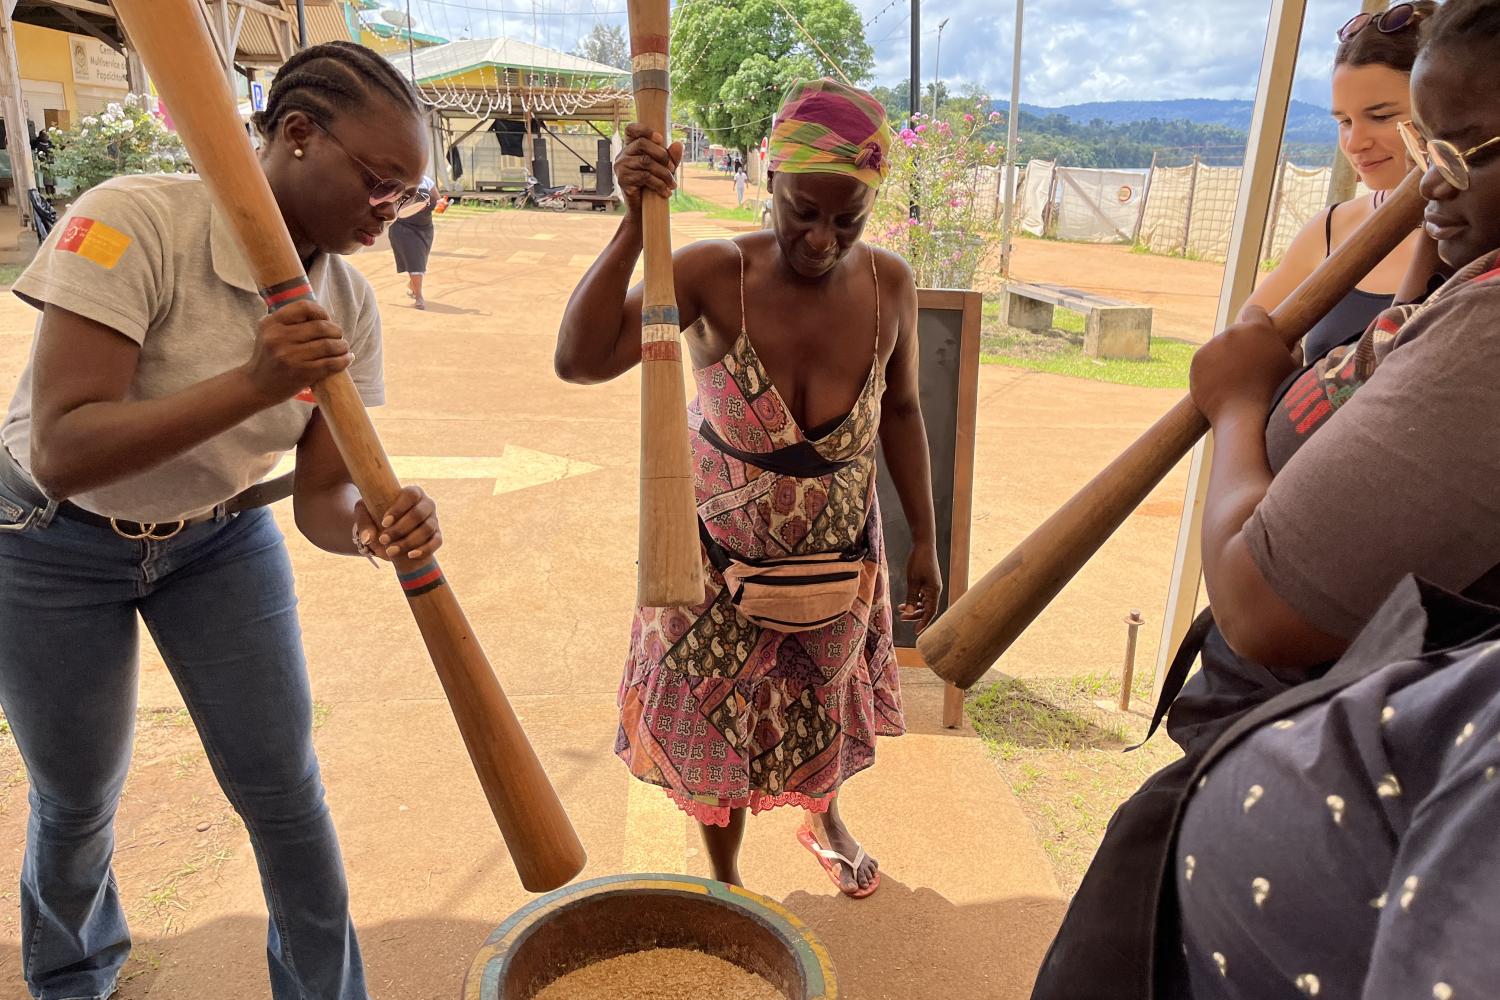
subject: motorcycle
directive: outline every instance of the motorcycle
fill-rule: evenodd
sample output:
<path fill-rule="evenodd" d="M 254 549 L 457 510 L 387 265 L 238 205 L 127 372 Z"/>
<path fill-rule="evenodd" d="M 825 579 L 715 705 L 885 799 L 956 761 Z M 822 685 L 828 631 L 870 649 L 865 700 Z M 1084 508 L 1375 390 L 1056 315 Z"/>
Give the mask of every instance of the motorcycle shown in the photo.
<path fill-rule="evenodd" d="M 578 185 L 570 184 L 543 187 L 534 176 L 528 176 L 527 187 L 520 201 L 520 207 L 525 208 L 528 204 L 538 208 L 551 209 L 557 211 L 566 211 L 572 196 L 577 194 L 582 190 Z"/>

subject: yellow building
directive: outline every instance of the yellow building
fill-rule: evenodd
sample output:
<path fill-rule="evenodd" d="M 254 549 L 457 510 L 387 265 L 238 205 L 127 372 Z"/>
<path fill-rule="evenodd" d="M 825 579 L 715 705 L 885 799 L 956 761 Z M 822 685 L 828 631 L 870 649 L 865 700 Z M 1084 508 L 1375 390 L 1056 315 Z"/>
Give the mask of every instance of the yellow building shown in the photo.
<path fill-rule="evenodd" d="M 18 22 L 13 25 L 26 116 L 33 130 L 38 132 L 53 126 L 66 128 L 79 117 L 102 112 L 110 102 L 117 102 L 129 92 L 126 57 L 97 38 Z"/>
<path fill-rule="evenodd" d="M 28 122 L 36 133 L 53 126 L 65 128 L 84 116 L 98 113 L 130 92 L 126 55 L 96 36 L 58 29 L 65 25 L 50 11 L 23 1 L 12 24 Z M 416 50 L 442 44 L 447 40 L 390 23 L 392 15 L 376 0 L 307 0 L 307 15 L 310 45 L 338 38 L 358 41 L 382 53 L 406 52 L 409 34 Z M 263 94 L 278 64 L 295 49 L 272 37 L 273 21 L 255 16 L 244 20 L 236 41 L 236 64 L 258 71 Z M 119 30 L 110 17 L 88 13 L 79 15 L 106 37 L 118 37 Z M 236 81 L 242 97 L 249 103 L 250 83 L 242 77 Z M 295 5 L 278 0 L 262 9 L 289 9 Z"/>

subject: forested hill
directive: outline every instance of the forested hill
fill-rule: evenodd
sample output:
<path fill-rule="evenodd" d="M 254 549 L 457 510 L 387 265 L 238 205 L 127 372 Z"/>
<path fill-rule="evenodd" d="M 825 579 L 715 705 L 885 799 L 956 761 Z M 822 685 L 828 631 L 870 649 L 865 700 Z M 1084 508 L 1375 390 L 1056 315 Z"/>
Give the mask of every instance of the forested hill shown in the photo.
<path fill-rule="evenodd" d="M 1247 126 L 1235 127 L 1236 117 L 1223 110 L 1211 116 L 1200 112 L 1200 117 L 1221 119 L 1210 121 L 1179 117 L 1132 118 L 1129 109 L 1158 110 L 1165 116 L 1199 105 L 1230 105 L 1242 102 L 1211 101 L 1173 101 L 1083 105 L 1059 109 L 1023 108 L 1020 121 L 1021 142 L 1018 156 L 1021 161 L 1037 158 L 1057 161 L 1061 165 L 1087 167 L 1149 167 L 1155 152 L 1161 165 L 1183 165 L 1197 155 L 1208 165 L 1239 165 L 1247 139 Z M 1331 164 L 1336 146 L 1336 128 L 1324 127 L 1321 135 L 1312 129 L 1305 114 L 1289 120 L 1287 152 L 1293 162 L 1311 168 Z M 1111 121 L 1101 115 L 1091 118 L 1079 118 L 1080 111 L 1111 111 L 1121 120 Z M 1319 112 L 1328 126 L 1333 124 L 1326 112 Z M 995 108 L 1003 113 L 1007 108 L 997 102 Z"/>
<path fill-rule="evenodd" d="M 1047 108 L 1022 103 L 1022 110 L 1043 119 L 1058 114 L 1078 123 L 1102 122 L 1108 126 L 1155 121 L 1169 122 L 1183 121 L 1206 126 L 1221 126 L 1243 133 L 1248 131 L 1253 113 L 1253 103 L 1244 100 L 1179 99 L 1175 100 L 1097 102 Z M 1293 100 L 1289 110 L 1287 137 L 1290 142 L 1333 144 L 1336 140 L 1336 126 L 1327 109 L 1305 102 Z"/>
<path fill-rule="evenodd" d="M 1208 165 L 1240 165 L 1254 108 L 1252 102 L 1205 99 L 1176 100 L 1099 102 L 1052 108 L 1021 104 L 1019 161 L 1024 162 L 1034 158 L 1053 160 L 1064 166 L 1129 168 L 1150 166 L 1155 152 L 1160 165 L 1190 164 L 1195 156 Z M 1289 109 L 1286 150 L 1291 161 L 1306 168 L 1330 165 L 1336 153 L 1337 127 L 1327 110 L 1296 100 Z M 942 118 L 955 118 L 976 103 L 1007 114 L 1008 102 L 991 99 L 974 89 L 951 95 L 945 85 L 938 85 Z M 878 86 L 872 90 L 897 121 L 905 119 L 910 105 L 906 83 L 890 88 Z M 1003 141 L 1006 129 L 1004 122 L 985 130 L 988 138 Z M 933 84 L 927 84 L 924 103 L 932 100 Z"/>

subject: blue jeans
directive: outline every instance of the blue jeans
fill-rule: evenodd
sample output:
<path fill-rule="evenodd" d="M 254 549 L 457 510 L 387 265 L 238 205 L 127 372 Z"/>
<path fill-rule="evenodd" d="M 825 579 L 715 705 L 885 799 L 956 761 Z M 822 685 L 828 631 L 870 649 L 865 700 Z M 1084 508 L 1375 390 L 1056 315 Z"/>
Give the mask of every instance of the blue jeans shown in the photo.
<path fill-rule="evenodd" d="M 270 915 L 267 947 L 272 996 L 278 1000 L 367 1000 L 361 957 L 348 909 L 347 883 L 312 744 L 312 706 L 289 561 L 281 534 L 268 510 L 257 509 L 191 527 L 167 541 L 131 541 L 34 503 L 35 498 L 0 485 L 0 700 L 29 773 L 30 814 L 20 893 L 23 971 L 37 1000 L 93 1000 L 111 995 L 131 945 L 111 865 L 114 816 L 129 764 L 136 706 L 138 619 L 144 621 L 186 703 L 220 785 L 248 829 Z M 245 989 L 225 984 L 225 995 L 247 996 Z"/>

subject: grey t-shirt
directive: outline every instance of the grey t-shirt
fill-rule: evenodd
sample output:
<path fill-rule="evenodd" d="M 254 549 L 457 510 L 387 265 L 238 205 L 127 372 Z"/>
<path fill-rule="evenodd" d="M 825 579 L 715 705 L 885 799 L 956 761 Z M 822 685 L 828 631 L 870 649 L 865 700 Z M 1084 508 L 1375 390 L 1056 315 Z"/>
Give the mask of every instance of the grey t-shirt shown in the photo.
<path fill-rule="evenodd" d="M 1390 353 L 1370 377 L 1288 461 L 1243 529 L 1250 554 L 1270 586 L 1311 623 L 1332 634 L 1351 637 L 1361 630 L 1399 580 L 1410 573 L 1457 593 L 1467 589 L 1500 563 L 1500 325 L 1500 275 L 1491 271 L 1432 303 L 1400 328 Z"/>
<path fill-rule="evenodd" d="M 117 177 L 85 193 L 53 230 L 13 290 L 37 309 L 48 302 L 112 328 L 140 345 L 138 366 L 127 400 L 159 399 L 244 364 L 250 358 L 265 307 L 251 271 L 204 185 L 191 175 Z M 316 404 L 295 398 L 264 411 L 156 467 L 69 498 L 74 503 L 102 515 L 138 521 L 168 522 L 201 514 L 265 477 L 284 453 L 298 445 Z M 367 406 L 384 403 L 379 313 L 368 281 L 340 257 L 319 254 L 308 274 L 318 301 L 343 329 L 356 359 L 350 372 Z M 32 419 L 32 364 L 27 363 L 0 431 L 0 442 L 29 474 Z"/>

